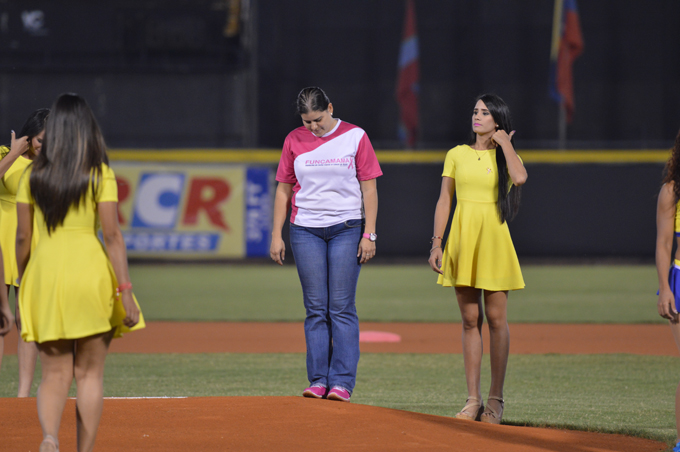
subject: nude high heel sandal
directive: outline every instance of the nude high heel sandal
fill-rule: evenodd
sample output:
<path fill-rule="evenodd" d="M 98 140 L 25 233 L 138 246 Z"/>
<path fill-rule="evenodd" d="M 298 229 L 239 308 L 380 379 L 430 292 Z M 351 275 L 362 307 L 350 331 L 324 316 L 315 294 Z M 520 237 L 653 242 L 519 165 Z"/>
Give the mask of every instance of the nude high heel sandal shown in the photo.
<path fill-rule="evenodd" d="M 501 422 L 504 409 L 504 399 L 499 397 L 489 396 L 487 401 L 487 405 L 483 413 L 482 413 L 480 421 L 485 423 L 496 424 L 500 424 Z M 497 400 L 500 404 L 500 409 L 497 411 L 488 404 L 488 400 Z"/>
<path fill-rule="evenodd" d="M 40 445 L 39 452 L 59 452 L 58 441 L 51 435 L 46 435 Z"/>
<path fill-rule="evenodd" d="M 455 418 L 457 419 L 473 421 L 479 421 L 484 409 L 483 401 L 477 398 L 473 397 L 467 397 L 466 404 L 460 412 L 456 414 Z"/>

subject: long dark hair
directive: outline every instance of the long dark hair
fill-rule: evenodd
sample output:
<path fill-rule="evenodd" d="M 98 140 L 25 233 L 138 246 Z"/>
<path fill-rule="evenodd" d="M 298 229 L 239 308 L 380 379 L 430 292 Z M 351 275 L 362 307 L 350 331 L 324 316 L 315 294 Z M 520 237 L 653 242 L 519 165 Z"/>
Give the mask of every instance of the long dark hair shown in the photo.
<path fill-rule="evenodd" d="M 48 231 L 52 232 L 62 224 L 71 206 L 77 206 L 84 201 L 89 187 L 95 197 L 102 175 L 102 163 L 108 164 L 105 143 L 96 119 L 86 101 L 77 94 L 67 93 L 59 96 L 53 105 L 51 114 L 46 126 L 42 150 L 35 160 L 30 178 L 30 189 L 35 202 L 44 215 Z"/>
<path fill-rule="evenodd" d="M 521 194 L 521 186 L 512 186 L 508 192 L 509 178 L 509 174 L 507 168 L 507 162 L 501 147 L 496 145 L 496 159 L 498 174 L 498 194 L 497 207 L 499 218 L 502 224 L 506 221 L 512 221 L 518 212 L 520 204 Z M 509 108 L 502 98 L 494 94 L 484 94 L 475 99 L 475 104 L 481 100 L 486 106 L 499 129 L 505 131 L 509 134 L 513 130 L 511 113 Z M 471 130 L 469 143 L 471 146 L 475 144 L 477 136 L 475 132 Z M 514 138 L 511 138 L 511 142 L 514 147 Z"/>
<path fill-rule="evenodd" d="M 20 131 L 17 137 L 21 137 L 26 136 L 30 142 L 33 138 L 40 134 L 45 128 L 45 123 L 48 116 L 50 112 L 50 108 L 41 108 L 33 112 L 26 121 Z"/>
<path fill-rule="evenodd" d="M 674 190 L 674 199 L 676 203 L 680 198 L 680 130 L 676 137 L 674 146 L 671 151 L 671 156 L 665 165 L 663 181 L 664 184 L 672 182 L 674 183 L 673 192 Z"/>
<path fill-rule="evenodd" d="M 42 132 L 45 128 L 45 123 L 51 109 L 46 108 L 41 108 L 31 113 L 31 114 L 25 122 L 16 137 L 21 137 L 26 136 L 29 143 L 31 143 L 31 140 Z M 9 149 L 12 145 L 8 144 L 3 146 L 5 146 Z"/>
<path fill-rule="evenodd" d="M 298 95 L 296 103 L 297 112 L 299 115 L 308 113 L 312 111 L 319 111 L 319 112 L 327 110 L 330 103 L 329 99 L 325 92 L 320 87 L 308 87 L 303 89 L 302 89 Z"/>

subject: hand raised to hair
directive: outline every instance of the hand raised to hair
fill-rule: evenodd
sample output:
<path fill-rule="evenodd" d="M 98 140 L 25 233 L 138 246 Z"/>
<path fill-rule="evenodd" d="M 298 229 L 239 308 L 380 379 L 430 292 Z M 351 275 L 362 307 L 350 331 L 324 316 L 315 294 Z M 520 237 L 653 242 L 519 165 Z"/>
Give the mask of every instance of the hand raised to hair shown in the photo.
<path fill-rule="evenodd" d="M 24 154 L 29 148 L 29 144 L 27 135 L 19 138 L 16 138 L 14 131 L 12 129 L 11 134 L 11 138 L 10 153 L 16 156 Z"/>
<path fill-rule="evenodd" d="M 505 144 L 510 144 L 512 136 L 516 133 L 513 129 L 509 135 L 505 130 L 499 129 L 492 136 L 493 142 L 502 147 Z"/>

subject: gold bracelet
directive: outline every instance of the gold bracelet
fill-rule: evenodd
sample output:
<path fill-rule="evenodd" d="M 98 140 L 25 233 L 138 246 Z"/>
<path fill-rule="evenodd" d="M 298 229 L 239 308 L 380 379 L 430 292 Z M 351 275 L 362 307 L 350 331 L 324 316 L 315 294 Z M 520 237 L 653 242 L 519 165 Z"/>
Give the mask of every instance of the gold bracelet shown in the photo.
<path fill-rule="evenodd" d="M 430 253 L 431 254 L 435 249 L 440 248 L 442 247 L 440 246 L 435 246 L 431 248 Z"/>

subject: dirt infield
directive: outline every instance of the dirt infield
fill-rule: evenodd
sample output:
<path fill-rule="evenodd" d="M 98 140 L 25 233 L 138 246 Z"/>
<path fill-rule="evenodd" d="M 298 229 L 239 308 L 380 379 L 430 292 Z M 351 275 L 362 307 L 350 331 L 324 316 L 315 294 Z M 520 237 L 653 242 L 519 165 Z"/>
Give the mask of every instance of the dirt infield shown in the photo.
<path fill-rule="evenodd" d="M 149 322 L 147 328 L 113 341 L 111 353 L 286 353 L 305 352 L 303 323 L 207 322 Z M 544 354 L 548 353 L 571 354 L 627 353 L 633 354 L 677 356 L 678 352 L 669 327 L 663 324 L 618 325 L 611 324 L 510 324 L 511 340 L 510 353 L 515 354 Z M 449 323 L 367 323 L 361 323 L 361 332 L 387 332 L 397 334 L 401 338 L 400 342 L 379 342 L 361 343 L 361 352 L 404 353 L 461 353 L 461 325 Z M 16 329 L 6 337 L 6 354 L 16 353 Z M 485 324 L 484 341 L 489 344 L 488 331 Z"/>
<path fill-rule="evenodd" d="M 127 451 L 188 451 L 192 450 L 265 451 L 318 451 L 322 450 L 362 452 L 391 451 L 493 451 L 516 452 L 657 452 L 665 449 L 665 443 L 616 435 L 590 433 L 566 430 L 505 426 L 494 426 L 442 417 L 368 406 L 294 397 L 226 397 L 216 398 L 105 400 L 102 420 L 95 449 L 100 452 Z M 0 405 L 1 451 L 37 451 L 41 436 L 34 399 L 3 399 Z M 59 436 L 61 451 L 75 450 L 75 400 L 68 401 Z"/>
<path fill-rule="evenodd" d="M 97 451 L 166 451 L 177 452 L 189 450 L 268 451 L 441 451 L 568 452 L 641 452 L 666 450 L 665 443 L 623 436 L 564 430 L 506 426 L 494 426 L 417 413 L 360 405 L 292 397 L 225 397 L 221 398 L 154 399 L 106 399 L 97 441 Z M 147 328 L 113 341 L 111 353 L 277 353 L 306 351 L 302 323 L 186 322 L 149 322 Z M 561 353 L 566 354 L 620 353 L 666 355 L 676 356 L 678 352 L 667 325 L 623 325 L 511 324 L 511 354 Z M 362 352 L 395 353 L 461 353 L 461 324 L 387 323 L 361 323 L 362 337 L 369 339 L 389 338 L 392 342 L 361 342 Z M 36 451 L 41 437 L 35 399 L 7 399 L 0 399 L 0 451 Z M 60 431 L 61 450 L 75 450 L 75 402 L 69 399 Z M 15 353 L 17 336 L 14 330 L 6 339 L 5 352 Z M 488 344 L 488 330 L 483 333 Z"/>

